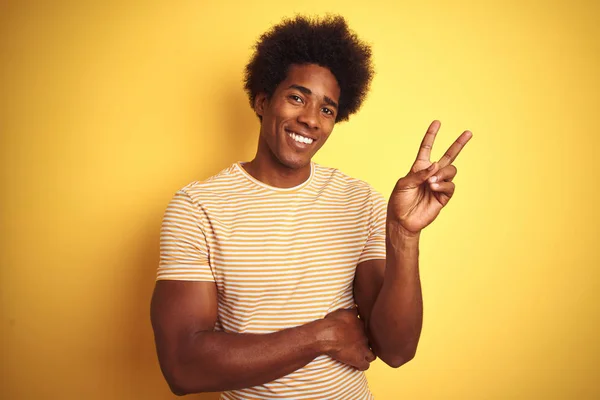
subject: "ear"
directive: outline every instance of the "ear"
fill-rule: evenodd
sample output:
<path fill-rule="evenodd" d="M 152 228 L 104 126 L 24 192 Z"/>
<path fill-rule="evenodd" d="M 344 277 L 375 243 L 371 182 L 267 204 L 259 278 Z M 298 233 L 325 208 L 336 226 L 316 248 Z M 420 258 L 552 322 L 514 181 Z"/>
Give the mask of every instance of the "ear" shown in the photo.
<path fill-rule="evenodd" d="M 256 114 L 261 118 L 264 114 L 265 109 L 268 104 L 268 97 L 266 93 L 262 92 L 261 92 L 256 95 L 256 96 L 254 100 L 254 109 Z"/>

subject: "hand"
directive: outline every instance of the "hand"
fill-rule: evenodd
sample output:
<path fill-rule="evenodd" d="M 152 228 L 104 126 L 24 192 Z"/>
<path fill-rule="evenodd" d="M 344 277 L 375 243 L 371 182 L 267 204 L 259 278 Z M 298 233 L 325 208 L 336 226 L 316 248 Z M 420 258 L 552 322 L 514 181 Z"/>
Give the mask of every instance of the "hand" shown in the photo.
<path fill-rule="evenodd" d="M 391 195 L 388 205 L 388 222 L 391 222 L 407 235 L 416 235 L 424 228 L 433 222 L 443 207 L 448 203 L 454 192 L 455 186 L 452 181 L 458 171 L 452 163 L 472 136 L 470 131 L 464 131 L 445 153 L 439 161 L 432 163 L 430 159 L 431 150 L 441 123 L 436 120 L 431 123 L 422 142 L 416 159 L 407 175 L 398 181 Z"/>
<path fill-rule="evenodd" d="M 338 361 L 363 371 L 368 369 L 371 362 L 377 359 L 369 347 L 364 324 L 358 317 L 357 309 L 353 309 L 343 309 L 337 310 L 327 315 L 325 319 L 333 322 L 333 334 L 334 340 L 330 350 L 326 354 Z"/>

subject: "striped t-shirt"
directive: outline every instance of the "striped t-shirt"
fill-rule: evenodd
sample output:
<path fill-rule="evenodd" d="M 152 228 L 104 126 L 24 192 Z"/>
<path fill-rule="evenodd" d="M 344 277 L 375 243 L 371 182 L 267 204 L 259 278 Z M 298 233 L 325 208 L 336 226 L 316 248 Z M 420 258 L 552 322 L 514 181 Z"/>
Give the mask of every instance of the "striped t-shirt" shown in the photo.
<path fill-rule="evenodd" d="M 324 317 L 335 310 L 354 306 L 353 282 L 357 265 L 365 260 L 385 258 L 385 234 L 386 202 L 382 195 L 365 182 L 349 177 L 338 170 L 311 163 L 311 175 L 304 183 L 292 188 L 276 188 L 263 183 L 252 177 L 238 162 L 207 180 L 188 184 L 176 193 L 166 209 L 161 230 L 161 253 L 157 280 L 215 281 L 218 292 L 218 320 L 215 329 L 226 332 L 264 334 L 305 324 Z M 322 354 L 297 371 L 271 382 L 250 388 L 224 392 L 221 399 L 372 399 L 364 373 Z"/>

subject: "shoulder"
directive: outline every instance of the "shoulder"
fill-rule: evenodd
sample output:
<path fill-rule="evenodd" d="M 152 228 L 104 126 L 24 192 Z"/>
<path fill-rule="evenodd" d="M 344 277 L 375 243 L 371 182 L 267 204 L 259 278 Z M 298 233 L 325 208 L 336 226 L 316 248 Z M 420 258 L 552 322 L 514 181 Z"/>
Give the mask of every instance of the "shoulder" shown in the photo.
<path fill-rule="evenodd" d="M 367 182 L 349 175 L 336 168 L 329 167 L 320 165 L 315 163 L 315 177 L 319 182 L 320 185 L 335 188 L 347 193 L 349 192 L 358 194 L 362 194 L 369 197 L 383 197 L 376 189 Z"/>
<path fill-rule="evenodd" d="M 242 185 L 243 181 L 240 179 L 241 175 L 235 163 L 215 174 L 203 180 L 192 181 L 179 189 L 176 194 L 183 194 L 190 198 L 193 202 L 202 203 L 207 200 L 223 197 L 226 197 L 228 193 Z"/>

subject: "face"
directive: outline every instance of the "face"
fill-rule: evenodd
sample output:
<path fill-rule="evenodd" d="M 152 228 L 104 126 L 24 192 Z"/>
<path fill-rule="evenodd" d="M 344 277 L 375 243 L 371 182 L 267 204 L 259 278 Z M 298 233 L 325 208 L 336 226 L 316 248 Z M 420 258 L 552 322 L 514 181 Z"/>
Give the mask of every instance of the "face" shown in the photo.
<path fill-rule="evenodd" d="M 336 79 L 329 69 L 313 64 L 291 65 L 285 80 L 279 84 L 272 96 L 268 99 L 265 93 L 257 95 L 255 102 L 255 111 L 262 119 L 259 143 L 258 157 L 264 157 L 292 169 L 298 169 L 308 166 L 313 156 L 324 144 L 333 130 L 338 110 L 340 89 Z"/>

